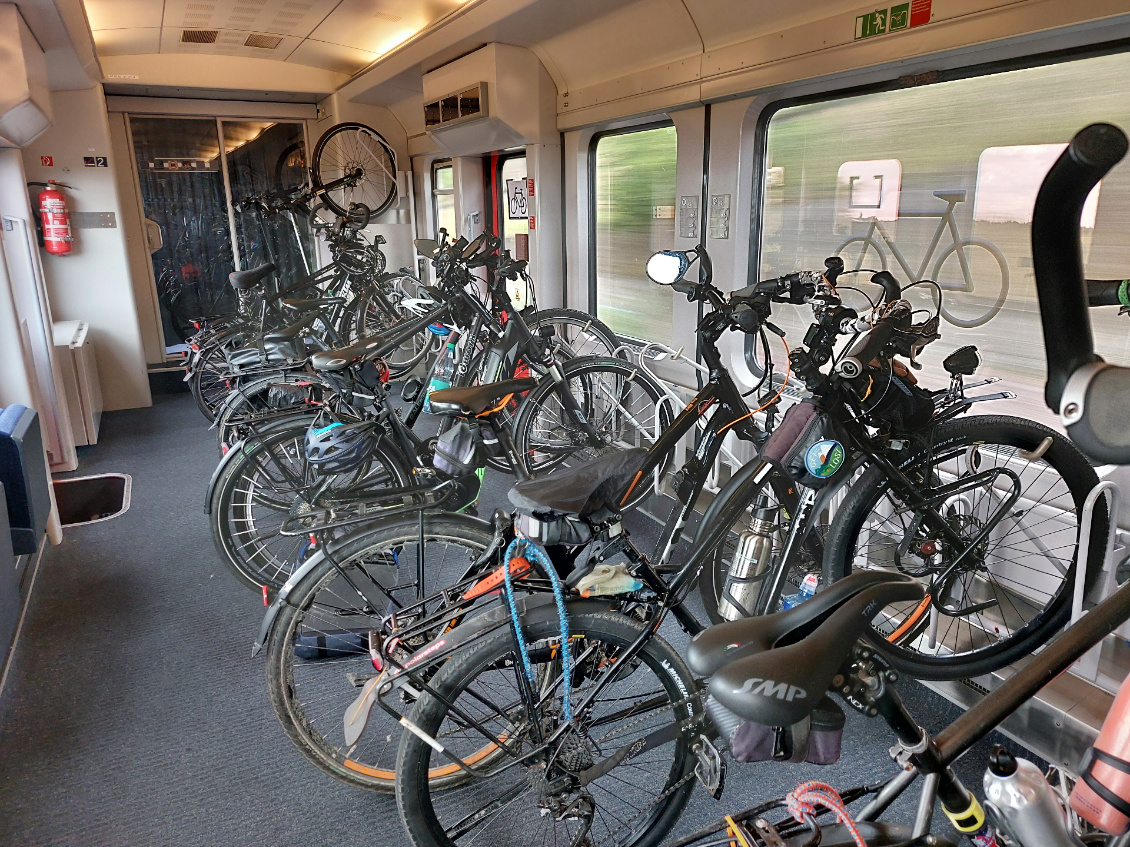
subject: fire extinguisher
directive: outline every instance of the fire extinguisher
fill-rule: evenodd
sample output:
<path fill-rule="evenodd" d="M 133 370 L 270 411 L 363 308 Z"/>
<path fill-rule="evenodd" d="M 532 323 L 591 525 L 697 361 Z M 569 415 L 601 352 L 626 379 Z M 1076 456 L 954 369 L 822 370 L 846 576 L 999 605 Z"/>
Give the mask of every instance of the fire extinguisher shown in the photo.
<path fill-rule="evenodd" d="M 71 253 L 73 240 L 65 196 L 59 189 L 67 186 L 50 179 L 38 196 L 39 208 L 42 226 L 44 246 L 48 253 L 61 256 Z"/>

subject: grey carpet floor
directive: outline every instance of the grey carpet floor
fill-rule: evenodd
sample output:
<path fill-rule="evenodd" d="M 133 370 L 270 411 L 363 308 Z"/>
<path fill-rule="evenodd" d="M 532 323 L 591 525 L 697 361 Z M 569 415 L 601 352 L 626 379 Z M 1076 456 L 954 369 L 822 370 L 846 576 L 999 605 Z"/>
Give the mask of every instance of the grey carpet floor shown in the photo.
<path fill-rule="evenodd" d="M 81 449 L 81 475 L 120 471 L 133 475 L 133 503 L 125 516 L 66 531 L 64 544 L 45 553 L 0 706 L 0 844 L 89 847 L 104 845 L 367 845 L 389 847 L 406 843 L 392 798 L 353 789 L 321 774 L 294 749 L 281 731 L 269 706 L 262 659 L 252 659 L 249 650 L 263 613 L 260 599 L 230 576 L 214 550 L 203 506 L 205 488 L 216 461 L 215 438 L 187 395 L 156 395 L 154 408 L 105 414 L 100 445 Z M 717 804 L 698 789 L 676 831 L 687 832 L 732 811 L 787 792 L 803 779 L 820 778 L 840 786 L 875 781 L 892 773 L 887 751 L 892 741 L 884 724 L 849 715 L 842 761 L 829 768 L 756 764 L 731 766 L 726 796 Z M 920 722 L 935 731 L 956 717 L 958 710 L 910 681 L 903 694 Z M 958 765 L 969 786 L 979 786 L 988 747 L 984 742 Z M 485 508 L 501 502 L 508 483 L 496 474 L 483 494 Z M 914 797 L 906 797 L 891 814 L 908 822 Z M 642 537 L 655 532 L 642 517 L 633 531 Z"/>

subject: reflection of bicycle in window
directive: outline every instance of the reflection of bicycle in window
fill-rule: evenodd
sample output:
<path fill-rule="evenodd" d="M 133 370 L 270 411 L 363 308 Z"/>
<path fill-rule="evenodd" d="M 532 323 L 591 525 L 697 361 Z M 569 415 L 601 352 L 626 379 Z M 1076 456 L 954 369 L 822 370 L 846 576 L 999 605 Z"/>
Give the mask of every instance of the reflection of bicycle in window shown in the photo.
<path fill-rule="evenodd" d="M 887 270 L 887 254 L 879 240 L 878 235 L 911 282 L 925 278 L 926 270 L 940 244 L 944 232 L 948 229 L 952 243 L 942 251 L 934 265 L 932 277 L 944 292 L 970 295 L 966 297 L 945 296 L 941 305 L 941 315 L 952 324 L 962 327 L 976 327 L 986 323 L 998 314 L 1004 303 L 1008 292 L 1009 274 L 1005 257 L 995 245 L 984 239 L 961 237 L 953 211 L 957 204 L 965 201 L 967 192 L 963 190 L 939 190 L 932 193 L 948 204 L 944 211 L 912 211 L 898 213 L 901 218 L 939 218 L 938 225 L 916 274 L 878 218 L 872 218 L 866 234 L 848 238 L 837 248 L 836 255 L 843 256 L 847 269 Z"/>

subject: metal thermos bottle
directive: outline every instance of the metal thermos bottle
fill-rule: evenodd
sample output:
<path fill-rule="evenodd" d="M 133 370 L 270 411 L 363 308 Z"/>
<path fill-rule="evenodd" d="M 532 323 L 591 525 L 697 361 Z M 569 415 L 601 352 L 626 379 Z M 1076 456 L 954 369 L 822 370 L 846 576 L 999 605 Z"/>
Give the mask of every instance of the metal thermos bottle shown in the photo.
<path fill-rule="evenodd" d="M 1130 829 L 1130 733 L 1130 677 L 1122 684 L 1093 746 L 1085 756 L 1080 768 L 1080 778 L 1073 788 L 1070 798 L 1070 805 L 1075 812 L 1098 828 L 1114 835 L 1122 835 Z"/>
<path fill-rule="evenodd" d="M 1065 812 L 1040 769 L 1032 763 L 1022 758 L 1016 758 L 1000 745 L 994 747 L 990 756 L 990 763 L 984 778 L 985 805 L 993 824 L 1014 844 L 1023 847 L 1081 847 L 1081 842 L 1068 831 Z"/>
<path fill-rule="evenodd" d="M 776 509 L 772 506 L 766 494 L 760 494 L 748 528 L 740 534 L 719 602 L 718 609 L 720 616 L 727 620 L 735 620 L 750 616 L 755 608 L 761 582 L 771 564 L 773 552 L 772 534 L 775 528 Z"/>

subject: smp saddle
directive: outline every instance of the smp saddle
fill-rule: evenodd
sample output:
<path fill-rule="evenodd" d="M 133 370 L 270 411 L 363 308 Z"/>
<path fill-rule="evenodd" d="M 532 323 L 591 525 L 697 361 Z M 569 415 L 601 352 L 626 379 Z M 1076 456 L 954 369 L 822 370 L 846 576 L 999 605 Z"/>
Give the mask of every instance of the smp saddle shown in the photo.
<path fill-rule="evenodd" d="M 811 599 L 787 611 L 724 623 L 707 629 L 693 639 L 686 658 L 694 674 L 709 678 L 708 691 L 718 702 L 738 716 L 766 726 L 789 726 L 806 718 L 825 695 L 852 652 L 857 641 L 886 606 L 902 602 L 912 607 L 922 600 L 925 589 L 911 576 L 887 571 L 861 571 L 831 585 Z"/>

